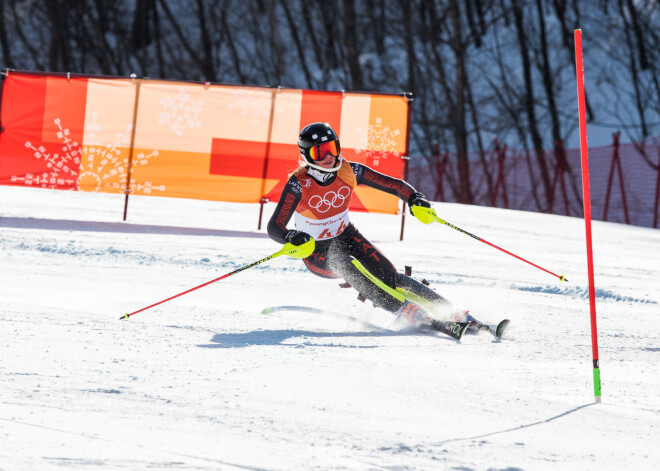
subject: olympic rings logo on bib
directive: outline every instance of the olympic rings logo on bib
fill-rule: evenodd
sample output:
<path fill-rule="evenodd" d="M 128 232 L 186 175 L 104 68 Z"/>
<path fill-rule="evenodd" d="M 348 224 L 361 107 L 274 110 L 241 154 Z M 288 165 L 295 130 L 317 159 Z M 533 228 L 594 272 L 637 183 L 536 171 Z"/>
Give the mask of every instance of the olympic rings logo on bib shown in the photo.
<path fill-rule="evenodd" d="M 315 195 L 310 198 L 308 203 L 309 207 L 315 209 L 320 213 L 324 213 L 328 211 L 332 208 L 339 208 L 345 203 L 346 198 L 350 196 L 351 191 L 349 187 L 344 186 L 336 192 L 332 191 L 327 192 L 323 197 Z"/>

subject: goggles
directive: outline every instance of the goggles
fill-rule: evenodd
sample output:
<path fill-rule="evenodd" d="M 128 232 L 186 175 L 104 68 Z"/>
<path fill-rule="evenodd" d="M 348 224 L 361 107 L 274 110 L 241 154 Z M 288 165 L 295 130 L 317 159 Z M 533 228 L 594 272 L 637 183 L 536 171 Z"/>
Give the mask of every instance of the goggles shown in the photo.
<path fill-rule="evenodd" d="M 309 148 L 309 156 L 312 160 L 317 161 L 323 160 L 328 153 L 334 157 L 339 157 L 339 150 L 338 146 L 337 141 L 329 141 Z"/>

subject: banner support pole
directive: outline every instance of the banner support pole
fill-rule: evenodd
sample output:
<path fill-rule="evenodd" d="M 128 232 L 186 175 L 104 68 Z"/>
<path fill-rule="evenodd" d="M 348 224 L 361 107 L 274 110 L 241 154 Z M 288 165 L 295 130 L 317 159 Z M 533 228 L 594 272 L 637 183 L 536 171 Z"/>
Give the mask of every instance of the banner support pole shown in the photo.
<path fill-rule="evenodd" d="M 124 191 L 125 193 L 125 199 L 124 206 L 123 221 L 127 221 L 127 212 L 129 196 L 131 192 L 131 183 L 132 163 L 134 152 L 135 137 L 137 125 L 137 119 L 139 103 L 139 96 L 141 83 L 141 79 L 136 79 L 136 74 L 131 74 L 130 76 L 132 80 L 136 85 L 135 98 L 132 123 L 131 136 L 128 161 L 127 166 L 126 186 Z"/>
<path fill-rule="evenodd" d="M 268 131 L 262 176 L 261 192 L 260 197 L 260 207 L 258 223 L 258 230 L 261 230 L 264 205 L 269 201 L 265 196 L 266 181 L 268 173 L 268 168 L 271 150 L 272 133 L 273 129 L 274 117 L 277 96 L 280 92 L 282 86 L 278 86 L 277 90 L 271 91 L 271 105 Z"/>
<path fill-rule="evenodd" d="M 410 133 L 411 123 L 412 103 L 414 100 L 412 92 L 408 92 L 403 94 L 405 96 L 407 105 L 406 138 L 404 162 L 404 179 L 407 183 L 408 178 L 410 157 Z M 402 213 L 400 237 L 401 242 L 403 239 L 405 222 L 406 208 L 406 202 L 403 202 L 402 209 Z"/>

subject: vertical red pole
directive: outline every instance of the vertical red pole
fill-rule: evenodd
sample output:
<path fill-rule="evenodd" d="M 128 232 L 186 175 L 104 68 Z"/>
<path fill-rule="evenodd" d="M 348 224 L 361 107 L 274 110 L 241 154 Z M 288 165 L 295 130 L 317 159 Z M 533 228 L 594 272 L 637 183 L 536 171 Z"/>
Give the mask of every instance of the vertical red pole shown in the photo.
<path fill-rule="evenodd" d="M 509 210 L 508 195 L 508 191 L 506 185 L 506 177 L 503 173 L 503 177 L 501 183 L 505 208 Z M 506 157 L 506 153 L 508 148 L 506 144 L 504 145 L 503 145 L 500 151 L 501 153 L 502 161 L 503 163 Z"/>
<path fill-rule="evenodd" d="M 437 183 L 433 198 L 433 201 L 438 201 L 441 190 L 441 181 L 442 175 L 441 158 L 439 148 L 439 144 L 437 140 L 432 143 L 432 152 L 431 157 L 434 165 L 430 165 L 430 171 L 435 170 L 435 173 L 438 178 L 438 183 Z"/>
<path fill-rule="evenodd" d="M 555 152 L 556 163 L 555 167 L 555 171 L 551 188 L 551 192 L 550 196 L 548 209 L 548 213 L 552 213 L 555 197 L 555 191 L 559 176 L 560 172 L 560 168 L 561 164 Z"/>
<path fill-rule="evenodd" d="M 599 361 L 598 352 L 594 274 L 592 240 L 591 221 L 591 212 L 589 178 L 588 151 L 585 106 L 584 83 L 584 76 L 581 29 L 576 29 L 574 33 L 578 102 L 581 158 L 583 193 L 584 214 L 586 234 L 587 255 L 589 286 L 589 293 L 591 324 L 593 362 L 593 372 L 595 403 L 601 403 L 601 391 Z"/>
<path fill-rule="evenodd" d="M 612 134 L 613 140 L 613 151 L 612 158 L 608 180 L 604 209 L 603 216 L 603 221 L 607 221 L 607 217 L 612 186 L 616 162 L 618 154 L 620 131 L 619 132 Z"/>
<path fill-rule="evenodd" d="M 561 177 L 560 184 L 561 182 L 562 195 L 564 200 L 565 214 L 566 216 L 570 216 L 570 212 L 567 193 L 565 178 L 565 169 L 566 157 L 565 150 L 563 147 L 563 142 L 559 139 L 558 146 L 559 156 L 561 160 Z"/>
<path fill-rule="evenodd" d="M 497 198 L 500 182 L 502 175 L 502 168 L 503 162 L 501 158 L 500 148 L 498 139 L 496 136 L 493 141 L 498 167 L 498 171 L 495 185 L 493 189 L 493 192 L 491 200 L 491 206 L 495 207 L 497 200 Z"/>
<path fill-rule="evenodd" d="M 445 169 L 448 157 L 448 151 L 445 151 L 441 157 L 439 149 L 439 144 L 436 140 L 433 145 L 433 157 L 435 164 L 435 168 L 438 182 L 436 188 L 433 200 L 436 201 L 445 201 L 443 186 L 443 181 Z"/>
<path fill-rule="evenodd" d="M 619 157 L 618 148 L 617 150 L 617 160 L 616 162 L 619 173 L 619 181 L 622 200 L 625 220 L 626 224 L 630 224 L 629 214 L 627 205 L 627 201 L 623 176 L 621 161 Z"/>
<path fill-rule="evenodd" d="M 440 184 L 439 188 L 442 202 L 445 202 L 446 200 L 444 193 L 444 184 L 443 182 L 444 174 L 446 170 L 449 158 L 449 151 L 445 150 L 442 157 L 441 170 L 439 174 L 439 178 L 438 180 Z"/>

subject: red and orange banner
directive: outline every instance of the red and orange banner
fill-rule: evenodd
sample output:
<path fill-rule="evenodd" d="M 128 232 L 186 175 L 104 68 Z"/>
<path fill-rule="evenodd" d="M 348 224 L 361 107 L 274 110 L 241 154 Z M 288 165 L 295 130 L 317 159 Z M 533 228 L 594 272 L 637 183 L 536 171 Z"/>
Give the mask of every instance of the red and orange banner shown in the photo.
<path fill-rule="evenodd" d="M 256 203 L 265 198 L 276 202 L 288 177 L 299 165 L 298 136 L 300 129 L 311 122 L 326 121 L 339 133 L 344 158 L 366 164 L 378 171 L 398 178 L 402 177 L 408 125 L 408 104 L 405 96 L 246 87 L 139 79 L 56 75 L 9 72 L 3 81 L 0 142 L 0 184 L 83 191 L 163 196 L 234 202 Z M 365 187 L 359 187 L 351 209 L 395 214 L 398 210 L 398 199 Z"/>

